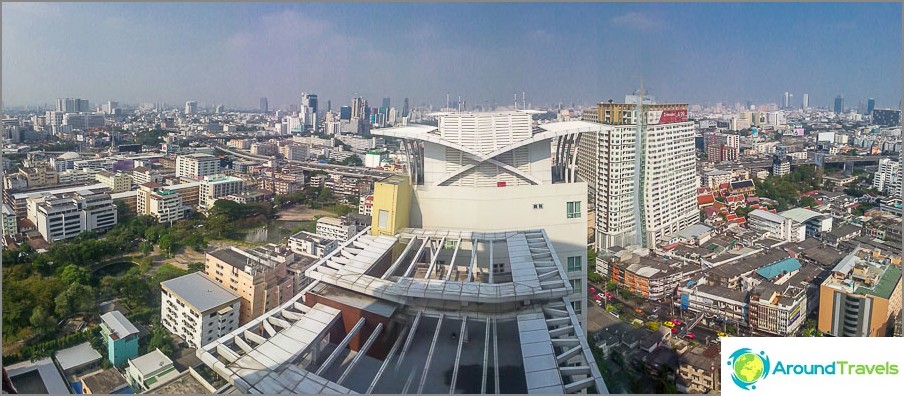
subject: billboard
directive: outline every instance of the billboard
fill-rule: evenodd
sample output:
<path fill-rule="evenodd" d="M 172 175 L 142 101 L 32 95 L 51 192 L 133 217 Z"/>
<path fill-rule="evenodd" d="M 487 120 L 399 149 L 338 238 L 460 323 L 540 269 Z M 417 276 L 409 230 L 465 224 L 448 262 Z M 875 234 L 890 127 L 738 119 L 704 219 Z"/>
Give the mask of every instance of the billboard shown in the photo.
<path fill-rule="evenodd" d="M 687 110 L 663 110 L 659 120 L 659 124 L 668 123 L 672 123 L 683 122 L 687 121 Z"/>
<path fill-rule="evenodd" d="M 797 127 L 799 128 L 794 128 L 794 135 L 797 136 L 804 136 L 804 128 Z"/>
<path fill-rule="evenodd" d="M 818 135 L 817 141 L 820 142 L 834 142 L 835 140 L 835 132 L 819 132 Z"/>

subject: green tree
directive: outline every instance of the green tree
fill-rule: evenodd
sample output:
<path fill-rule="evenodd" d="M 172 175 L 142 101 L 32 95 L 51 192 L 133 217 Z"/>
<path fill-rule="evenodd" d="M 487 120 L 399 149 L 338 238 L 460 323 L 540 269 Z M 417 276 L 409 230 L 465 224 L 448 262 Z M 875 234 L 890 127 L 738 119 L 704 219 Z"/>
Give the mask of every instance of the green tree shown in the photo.
<path fill-rule="evenodd" d="M 57 320 L 52 316 L 42 307 L 37 307 L 32 313 L 29 320 L 30 323 L 38 335 L 42 336 L 53 333 L 57 330 Z"/>
<path fill-rule="evenodd" d="M 170 264 L 165 264 L 157 270 L 153 276 L 153 280 L 155 283 L 159 283 L 175 278 L 188 274 L 188 271 L 178 268 Z"/>
<path fill-rule="evenodd" d="M 818 204 L 817 200 L 809 196 L 804 196 L 802 197 L 801 197 L 798 204 L 802 207 L 813 207 L 817 205 Z"/>
<path fill-rule="evenodd" d="M 160 349 L 160 351 L 166 355 L 173 355 L 172 339 L 171 335 L 161 326 L 157 324 L 152 331 L 151 337 L 148 343 L 148 351 L 152 351 L 155 349 Z"/>
<path fill-rule="evenodd" d="M 55 299 L 55 311 L 62 319 L 77 313 L 90 311 L 94 306 L 94 290 L 89 286 L 74 283 L 68 287 L 65 291 L 59 294 Z"/>
<path fill-rule="evenodd" d="M 164 234 L 160 239 L 158 243 L 160 249 L 164 252 L 166 256 L 171 257 L 175 246 L 175 244 L 172 238 L 169 234 Z"/>
<path fill-rule="evenodd" d="M 188 264 L 188 271 L 189 273 L 194 272 L 204 271 L 205 269 L 205 264 L 200 262 L 193 262 Z"/>
<path fill-rule="evenodd" d="M 90 275 L 87 270 L 73 264 L 70 264 L 63 268 L 61 273 L 60 278 L 63 284 L 67 285 L 78 284 L 87 285 L 90 280 Z"/>
<path fill-rule="evenodd" d="M 142 255 L 144 256 L 148 256 L 153 250 L 153 246 L 151 243 L 147 242 L 142 242 L 139 249 Z"/>

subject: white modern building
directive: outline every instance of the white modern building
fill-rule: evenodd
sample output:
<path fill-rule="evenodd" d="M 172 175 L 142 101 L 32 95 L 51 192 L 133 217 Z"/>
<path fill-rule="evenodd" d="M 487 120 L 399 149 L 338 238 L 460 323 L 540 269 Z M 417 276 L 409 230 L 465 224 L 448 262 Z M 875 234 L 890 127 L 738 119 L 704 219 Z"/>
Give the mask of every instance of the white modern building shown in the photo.
<path fill-rule="evenodd" d="M 128 360 L 128 364 L 125 369 L 125 376 L 131 387 L 137 391 L 146 392 L 151 391 L 157 387 L 166 383 L 180 374 L 169 357 L 162 353 L 159 349 L 155 350 L 139 357 Z"/>
<path fill-rule="evenodd" d="M 17 219 L 12 207 L 6 204 L 2 204 L 0 207 L 0 216 L 2 216 L 2 236 L 13 235 L 18 233 L 17 223 Z"/>
<path fill-rule="evenodd" d="M 652 104 L 635 96 L 628 96 L 625 104 L 601 103 L 595 108 L 584 112 L 580 122 L 598 126 L 596 133 L 581 134 L 578 152 L 578 174 L 580 179 L 588 183 L 590 203 L 595 212 L 596 247 L 603 250 L 613 246 L 633 246 L 652 247 L 660 237 L 677 232 L 700 221 L 696 201 L 696 163 L 694 141 L 694 123 L 687 121 L 687 104 Z M 637 103 L 643 103 L 640 110 Z"/>
<path fill-rule="evenodd" d="M 195 114 L 197 113 L 197 102 L 195 101 L 187 101 L 185 104 L 184 112 L 186 115 Z"/>
<path fill-rule="evenodd" d="M 357 233 L 357 228 L 355 224 L 346 220 L 332 217 L 323 217 L 318 219 L 316 225 L 316 234 L 321 237 L 341 242 L 344 242 L 348 240 Z"/>
<path fill-rule="evenodd" d="M 586 323 L 587 213 L 587 184 L 575 181 L 574 154 L 578 134 L 600 130 L 600 125 L 583 122 L 566 122 L 543 124 L 536 130 L 532 125 L 532 114 L 525 112 L 509 112 L 441 114 L 437 126 L 411 124 L 407 126 L 372 130 L 372 135 L 400 138 L 408 158 L 409 184 L 400 187 L 398 197 L 410 196 L 407 202 L 398 201 L 398 206 L 389 209 L 375 186 L 373 220 L 377 234 L 395 231 L 384 227 L 386 219 L 398 216 L 406 221 L 392 224 L 432 229 L 468 230 L 478 232 L 499 232 L 523 229 L 542 229 L 547 233 L 559 260 L 563 264 L 574 292 L 568 298 L 582 323 Z"/>
<path fill-rule="evenodd" d="M 88 190 L 84 190 L 73 193 L 54 195 L 48 194 L 27 198 L 27 218 L 35 224 L 38 231 L 48 243 L 74 237 L 84 231 L 101 230 L 112 228 L 117 222 L 117 209 L 111 198 L 110 194 Z"/>
<path fill-rule="evenodd" d="M 748 223 L 751 229 L 758 231 L 761 235 L 773 237 L 784 241 L 793 242 L 803 241 L 806 237 L 806 226 L 796 222 L 790 218 L 785 217 L 781 215 L 758 209 L 748 213 Z"/>
<path fill-rule="evenodd" d="M 199 207 L 203 209 L 210 209 L 214 204 L 217 199 L 230 195 L 241 193 L 244 189 L 244 180 L 235 177 L 218 174 L 216 175 L 206 176 L 201 180 L 199 188 Z"/>
<path fill-rule="evenodd" d="M 239 323 L 240 297 L 224 286 L 210 279 L 203 272 L 196 272 L 160 283 L 161 289 L 161 323 L 173 334 L 183 339 L 193 348 L 199 348 L 237 328 Z"/>
<path fill-rule="evenodd" d="M 132 178 L 127 174 L 120 171 L 114 173 L 106 170 L 96 172 L 95 177 L 97 181 L 106 185 L 111 189 L 110 193 L 118 193 L 131 190 L 132 182 Z"/>
<path fill-rule="evenodd" d="M 219 159 L 210 154 L 189 154 L 176 156 L 176 177 L 188 177 L 198 179 L 211 175 L 219 174 Z"/>
<path fill-rule="evenodd" d="M 312 233 L 305 231 L 301 231 L 289 237 L 288 242 L 289 249 L 294 252 L 309 257 L 320 258 L 330 253 L 337 248 L 338 244 L 335 239 L 331 239 Z"/>
<path fill-rule="evenodd" d="M 873 183 L 873 188 L 888 196 L 896 196 L 900 197 L 902 194 L 902 189 L 901 170 L 900 163 L 891 159 L 884 158 L 879 161 L 879 166 L 878 171 L 874 174 Z"/>

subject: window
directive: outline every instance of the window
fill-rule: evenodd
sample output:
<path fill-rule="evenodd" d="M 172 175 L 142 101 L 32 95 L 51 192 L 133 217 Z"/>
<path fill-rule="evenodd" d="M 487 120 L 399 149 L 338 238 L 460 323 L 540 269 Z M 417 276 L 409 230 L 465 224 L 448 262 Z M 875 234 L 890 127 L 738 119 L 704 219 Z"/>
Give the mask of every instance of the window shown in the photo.
<path fill-rule="evenodd" d="M 581 201 L 575 201 L 573 202 L 567 202 L 567 218 L 581 218 Z"/>
<path fill-rule="evenodd" d="M 580 256 L 572 256 L 567 258 L 567 271 L 571 272 L 580 271 L 582 270 L 581 258 L 583 258 Z"/>
<path fill-rule="evenodd" d="M 537 204 L 533 204 L 533 209 L 543 209 L 543 204 L 541 203 Z"/>
<path fill-rule="evenodd" d="M 576 279 L 571 279 L 569 281 L 573 289 L 577 291 L 578 290 L 582 290 L 579 288 L 579 284 L 580 280 Z"/>
<path fill-rule="evenodd" d="M 387 228 L 388 226 L 388 215 L 389 217 L 388 211 L 384 210 L 379 210 L 378 219 L 378 228 Z"/>

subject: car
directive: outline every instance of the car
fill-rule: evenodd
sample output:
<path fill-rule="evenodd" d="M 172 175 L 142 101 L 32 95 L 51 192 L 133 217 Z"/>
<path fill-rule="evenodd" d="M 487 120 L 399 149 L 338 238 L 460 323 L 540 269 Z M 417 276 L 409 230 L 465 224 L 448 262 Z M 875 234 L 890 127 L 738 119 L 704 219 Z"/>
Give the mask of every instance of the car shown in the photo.
<path fill-rule="evenodd" d="M 682 323 L 682 322 L 676 319 L 672 319 L 671 321 L 677 326 L 677 325 L 681 325 Z"/>
<path fill-rule="evenodd" d="M 718 332 L 717 335 L 719 337 L 728 337 L 728 334 L 727 334 L 723 332 Z"/>
<path fill-rule="evenodd" d="M 590 286 L 589 291 L 591 294 L 595 294 L 596 293 L 596 289 L 592 287 L 591 288 Z"/>
<path fill-rule="evenodd" d="M 671 332 L 672 334 L 676 334 L 680 331 L 676 328 L 671 328 Z"/>
<path fill-rule="evenodd" d="M 694 339 L 695 337 L 694 333 L 690 332 L 686 333 L 685 337 L 690 339 Z"/>
<path fill-rule="evenodd" d="M 600 306 L 604 305 L 603 304 L 601 300 L 596 300 L 596 303 Z"/>
<path fill-rule="evenodd" d="M 654 321 L 658 320 L 658 315 L 654 314 L 647 317 L 648 321 Z"/>
<path fill-rule="evenodd" d="M 616 312 L 610 312 L 614 317 L 619 318 L 620 318 L 620 315 Z"/>
<path fill-rule="evenodd" d="M 672 328 L 675 326 L 673 322 L 669 321 L 664 321 L 662 324 L 667 327 Z"/>
<path fill-rule="evenodd" d="M 605 294 L 603 293 L 599 293 L 596 295 L 600 298 L 604 298 L 605 296 Z"/>
<path fill-rule="evenodd" d="M 635 308 L 634 311 L 635 312 L 639 314 L 643 314 L 645 312 L 640 308 Z"/>
<path fill-rule="evenodd" d="M 614 296 L 611 293 L 607 292 L 605 294 L 607 299 L 610 299 Z"/>

